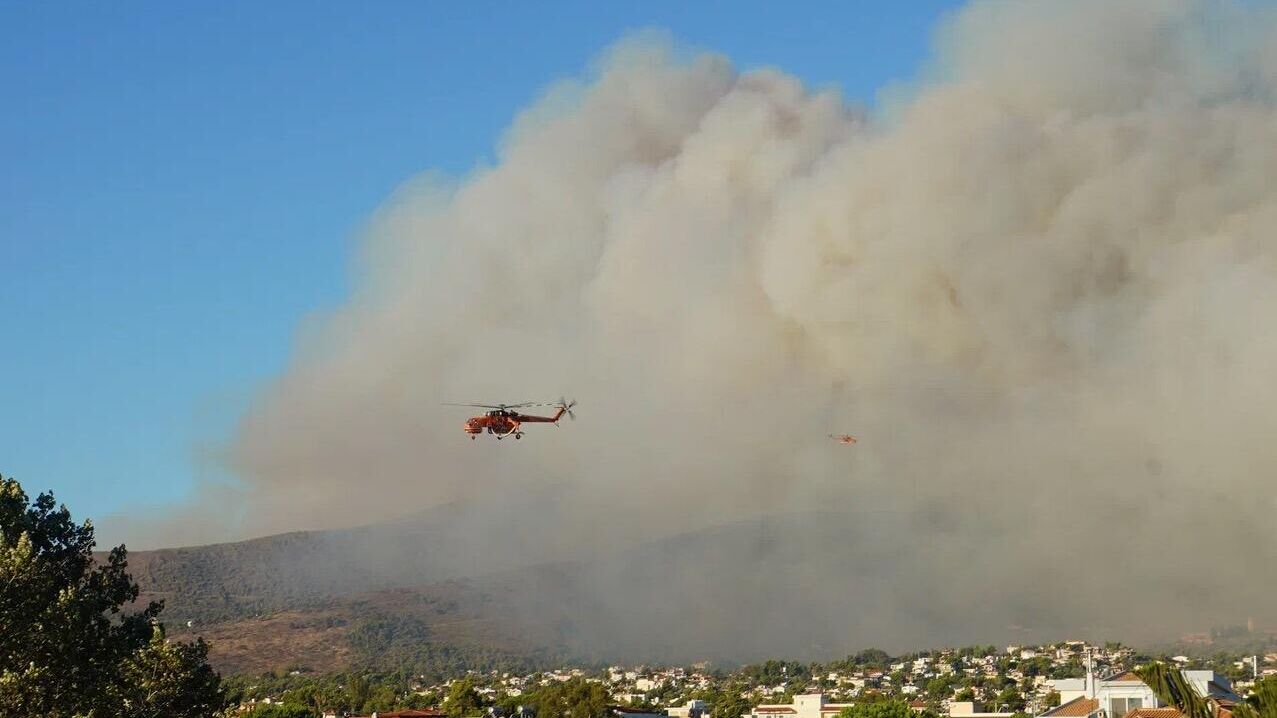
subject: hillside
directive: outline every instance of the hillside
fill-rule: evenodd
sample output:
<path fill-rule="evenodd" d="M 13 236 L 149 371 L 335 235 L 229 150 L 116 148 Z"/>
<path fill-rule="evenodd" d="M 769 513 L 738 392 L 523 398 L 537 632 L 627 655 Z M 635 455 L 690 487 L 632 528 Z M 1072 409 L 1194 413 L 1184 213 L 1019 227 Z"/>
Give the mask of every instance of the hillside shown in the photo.
<path fill-rule="evenodd" d="M 177 639 L 201 636 L 211 643 L 210 661 L 224 673 L 257 673 L 276 670 L 299 670 L 325 673 L 366 666 L 386 670 L 406 669 L 413 673 L 442 678 L 469 669 L 527 671 L 555 664 L 566 656 L 552 630 L 510 621 L 511 612 L 501 597 L 472 582 L 463 580 L 412 589 L 390 589 L 327 602 L 311 607 L 284 610 L 262 616 L 187 628 L 179 625 L 169 634 Z"/>
<path fill-rule="evenodd" d="M 802 632 L 788 627 L 791 615 L 832 616 L 822 596 L 766 590 L 769 585 L 811 583 L 810 575 L 847 573 L 817 556 L 804 558 L 810 546 L 837 546 L 848 541 L 848 528 L 828 515 L 792 517 L 742 523 L 691 532 L 585 560 L 556 562 L 530 560 L 519 566 L 468 575 L 476 540 L 470 526 L 484 525 L 483 546 L 500 545 L 503 556 L 482 565 L 515 564 L 533 552 L 528 530 L 495 527 L 446 510 L 404 521 L 345 530 L 285 534 L 229 544 L 133 553 L 129 564 L 142 589 L 141 600 L 164 599 L 166 623 L 179 635 L 200 634 L 213 642 L 213 660 L 226 671 L 263 670 L 300 666 L 332 671 L 358 664 L 379 665 L 403 661 L 403 650 L 360 640 L 359 633 L 375 625 L 387 644 L 415 642 L 430 648 L 410 661 L 427 667 L 451 662 L 534 661 L 549 656 L 588 661 L 615 659 L 733 658 L 743 655 L 771 655 L 776 649 L 823 654 L 831 650 L 826 624 L 808 619 Z M 850 587 L 839 592 L 841 603 L 856 592 Z M 736 635 L 739 625 L 754 626 L 749 635 Z"/>
<path fill-rule="evenodd" d="M 928 558 L 911 554 L 880 538 L 900 529 L 894 517 L 832 513 L 793 514 L 702 529 L 579 560 L 556 562 L 530 560 L 508 569 L 465 573 L 474 535 L 449 517 L 339 531 L 284 535 L 233 544 L 142 553 L 133 562 L 145 595 L 167 600 L 166 621 L 182 635 L 199 634 L 213 642 L 213 661 L 227 671 L 263 670 L 302 666 L 323 672 L 364 664 L 429 672 L 454 667 L 523 666 L 558 657 L 582 661 L 744 661 L 781 656 L 821 661 L 872 645 L 894 650 L 941 644 L 1058 639 L 1070 635 L 1069 616 L 1047 603 L 1016 607 L 1017 616 L 993 602 L 971 603 L 959 584 L 950 595 L 932 596 L 909 588 L 924 585 Z M 501 560 L 512 564 L 532 550 L 495 527 L 481 539 L 489 550 L 497 540 L 512 542 Z M 1113 618 L 1121 626 L 1123 606 L 1114 606 Z"/>
<path fill-rule="evenodd" d="M 545 560 L 536 548 L 545 544 L 540 535 L 547 529 L 534 523 L 491 522 L 486 511 L 449 504 L 404 519 L 346 529 L 286 533 L 238 542 L 193 547 L 129 552 L 129 568 L 143 590 L 142 600 L 160 599 L 166 603 L 165 617 L 170 622 L 208 624 L 321 605 L 332 598 L 392 588 L 415 586 L 519 567 Z M 537 500 L 554 501 L 554 495 L 521 498 L 535 512 Z"/>

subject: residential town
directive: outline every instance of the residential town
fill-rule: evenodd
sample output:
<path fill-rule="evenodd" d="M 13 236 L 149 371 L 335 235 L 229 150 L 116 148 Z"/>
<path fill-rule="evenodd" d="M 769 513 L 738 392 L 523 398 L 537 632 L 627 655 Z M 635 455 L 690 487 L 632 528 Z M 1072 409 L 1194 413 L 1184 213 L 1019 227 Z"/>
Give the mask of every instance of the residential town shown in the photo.
<path fill-rule="evenodd" d="M 607 698 L 608 710 L 617 718 L 833 718 L 856 705 L 889 702 L 905 704 L 916 713 L 954 718 L 1174 718 L 1132 669 L 1157 659 L 1177 668 L 1202 696 L 1229 705 L 1242 700 L 1256 680 L 1277 675 L 1277 651 L 1248 656 L 1217 653 L 1210 656 L 1148 655 L 1117 643 L 1094 645 L 1081 640 L 1034 646 L 977 646 L 895 656 L 873 648 L 826 664 L 773 660 L 727 672 L 704 664 L 689 666 L 611 666 L 603 668 L 567 667 L 525 675 L 473 672 L 439 683 L 412 682 L 403 698 L 418 708 L 378 714 L 378 718 L 418 716 L 530 716 L 536 712 L 523 700 L 557 685 L 580 684 Z M 285 689 L 266 696 L 259 686 L 249 686 L 242 710 L 291 700 Z M 328 710 L 325 718 L 345 718 L 341 711 Z M 465 710 L 458 710 L 459 696 L 467 696 Z"/>

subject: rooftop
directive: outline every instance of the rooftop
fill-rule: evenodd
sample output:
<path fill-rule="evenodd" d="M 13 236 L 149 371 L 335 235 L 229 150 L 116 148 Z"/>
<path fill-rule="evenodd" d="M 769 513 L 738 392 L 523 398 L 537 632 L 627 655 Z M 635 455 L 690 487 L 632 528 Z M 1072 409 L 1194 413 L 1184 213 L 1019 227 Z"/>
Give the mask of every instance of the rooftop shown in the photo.
<path fill-rule="evenodd" d="M 1099 703 L 1097 699 L 1092 698 L 1078 697 L 1045 713 L 1042 718 L 1085 718 L 1099 709 Z"/>
<path fill-rule="evenodd" d="M 1179 710 L 1173 707 L 1162 707 L 1160 708 L 1141 708 L 1133 709 L 1127 712 L 1124 718 L 1184 718 Z"/>

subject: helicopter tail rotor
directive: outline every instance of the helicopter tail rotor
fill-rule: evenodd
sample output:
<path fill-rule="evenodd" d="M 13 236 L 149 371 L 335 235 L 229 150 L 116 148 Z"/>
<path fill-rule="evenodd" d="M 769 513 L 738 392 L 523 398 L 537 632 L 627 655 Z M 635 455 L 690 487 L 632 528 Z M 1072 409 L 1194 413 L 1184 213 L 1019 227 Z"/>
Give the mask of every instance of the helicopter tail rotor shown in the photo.
<path fill-rule="evenodd" d="M 571 420 L 575 420 L 575 415 L 572 409 L 578 402 L 575 400 L 567 401 L 562 396 L 557 406 L 563 410 Z"/>

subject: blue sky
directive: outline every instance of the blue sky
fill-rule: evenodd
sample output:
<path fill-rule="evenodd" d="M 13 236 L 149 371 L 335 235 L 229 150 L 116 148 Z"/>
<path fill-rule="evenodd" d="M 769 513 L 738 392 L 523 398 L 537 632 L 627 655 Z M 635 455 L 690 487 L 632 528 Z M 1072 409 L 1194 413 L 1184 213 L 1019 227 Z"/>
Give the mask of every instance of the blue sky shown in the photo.
<path fill-rule="evenodd" d="M 601 50 L 636 28 L 663 28 L 684 45 L 724 52 L 741 68 L 776 66 L 818 86 L 838 86 L 849 99 L 871 103 L 877 88 L 912 76 L 925 60 L 934 25 L 955 1 L 789 3 L 768 2 L 342 3 L 1 3 L 0 12 L 0 272 L 0 473 L 18 478 L 30 492 L 52 489 L 80 518 L 179 500 L 211 469 L 198 456 L 223 437 L 256 388 L 284 367 L 298 322 L 339 304 L 348 289 L 348 260 L 364 219 L 404 180 L 432 168 L 458 174 L 492 157 L 492 148 L 513 115 L 556 79 L 580 74 Z"/>

